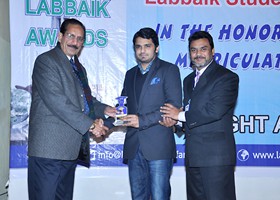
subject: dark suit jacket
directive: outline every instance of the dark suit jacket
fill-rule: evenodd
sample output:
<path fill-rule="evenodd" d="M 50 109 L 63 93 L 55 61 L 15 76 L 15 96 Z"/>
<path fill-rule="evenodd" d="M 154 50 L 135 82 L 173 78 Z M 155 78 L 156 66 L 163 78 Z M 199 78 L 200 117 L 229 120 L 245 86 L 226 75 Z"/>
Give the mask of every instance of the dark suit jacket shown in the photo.
<path fill-rule="evenodd" d="M 236 161 L 236 153 L 235 142 L 233 132 L 233 114 L 238 94 L 238 88 L 239 80 L 238 75 L 220 65 L 213 61 L 201 76 L 198 83 L 193 90 L 195 72 L 192 73 L 185 78 L 183 83 L 184 91 L 184 103 L 185 107 L 190 102 L 189 110 L 185 112 L 186 120 L 186 164 L 191 167 L 219 166 L 220 165 L 234 165 Z"/>
<path fill-rule="evenodd" d="M 147 160 L 153 160 L 176 158 L 176 148 L 174 136 L 172 129 L 163 126 L 159 124 L 159 120 L 162 120 L 160 108 L 164 103 L 170 103 L 179 108 L 182 106 L 182 95 L 180 74 L 177 66 L 159 59 L 156 57 L 145 81 L 140 96 L 139 103 L 137 103 L 135 91 L 136 81 L 136 77 L 138 66 L 134 67 L 127 72 L 125 77 L 124 86 L 122 93 L 122 96 L 128 96 L 127 102 L 128 112 L 130 114 L 137 114 L 139 118 L 139 128 L 128 127 L 125 139 L 124 148 L 124 159 L 133 159 L 140 144 L 143 154 Z"/>
<path fill-rule="evenodd" d="M 84 109 L 83 95 L 84 94 L 79 81 L 73 72 L 72 67 L 67 57 L 60 48 L 59 43 L 55 48 L 38 56 L 35 62 L 32 78 L 32 100 L 30 114 L 28 146 L 28 155 L 33 156 L 53 159 L 68 160 L 75 160 L 78 156 L 81 144 L 82 136 L 86 133 L 93 122 L 93 120 L 83 113 Z M 106 105 L 101 103 L 94 98 L 93 100 L 96 117 L 103 117 Z"/>

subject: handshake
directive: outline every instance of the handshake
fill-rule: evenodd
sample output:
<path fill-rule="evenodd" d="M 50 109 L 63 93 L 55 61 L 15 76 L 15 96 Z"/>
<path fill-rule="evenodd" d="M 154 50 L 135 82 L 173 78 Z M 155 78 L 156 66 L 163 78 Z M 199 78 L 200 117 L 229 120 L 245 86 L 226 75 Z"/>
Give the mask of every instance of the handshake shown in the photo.
<path fill-rule="evenodd" d="M 103 119 L 96 119 L 89 129 L 89 133 L 90 131 L 94 136 L 98 138 L 105 135 L 109 129 L 108 127 L 104 125 L 104 123 Z"/>
<path fill-rule="evenodd" d="M 117 111 L 115 107 L 107 106 L 104 111 L 104 114 L 110 117 L 104 120 L 100 118 L 99 119 L 95 119 L 92 125 L 90 126 L 89 131 L 90 132 L 96 137 L 99 138 L 105 135 L 109 129 L 113 127 L 113 123 L 115 119 Z"/>

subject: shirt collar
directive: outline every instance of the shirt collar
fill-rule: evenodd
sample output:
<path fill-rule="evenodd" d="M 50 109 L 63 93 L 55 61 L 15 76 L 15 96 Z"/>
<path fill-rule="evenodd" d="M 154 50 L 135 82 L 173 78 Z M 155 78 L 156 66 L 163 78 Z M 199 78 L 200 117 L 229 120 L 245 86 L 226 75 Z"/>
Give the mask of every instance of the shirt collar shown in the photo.
<path fill-rule="evenodd" d="M 71 57 L 67 55 L 66 55 L 68 59 L 68 60 L 73 59 L 74 63 L 75 61 L 75 57 L 73 57 L 75 56 Z"/>
<path fill-rule="evenodd" d="M 213 58 L 208 65 L 199 70 L 199 71 L 200 77 L 208 67 L 213 61 Z M 196 68 L 196 73 L 198 71 Z"/>
<path fill-rule="evenodd" d="M 138 68 L 139 68 L 142 75 L 147 74 L 145 73 L 149 72 L 150 69 L 153 63 L 153 61 L 151 61 L 148 65 L 146 69 L 144 70 L 140 62 L 138 64 Z"/>

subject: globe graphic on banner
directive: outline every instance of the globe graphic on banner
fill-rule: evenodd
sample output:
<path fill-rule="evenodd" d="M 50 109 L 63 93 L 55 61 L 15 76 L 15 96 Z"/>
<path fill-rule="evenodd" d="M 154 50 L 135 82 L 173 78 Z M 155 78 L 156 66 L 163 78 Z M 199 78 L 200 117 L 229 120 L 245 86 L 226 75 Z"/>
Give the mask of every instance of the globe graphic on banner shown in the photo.
<path fill-rule="evenodd" d="M 243 149 L 239 150 L 237 154 L 237 158 L 241 161 L 247 161 L 249 158 L 249 152 L 247 150 Z"/>

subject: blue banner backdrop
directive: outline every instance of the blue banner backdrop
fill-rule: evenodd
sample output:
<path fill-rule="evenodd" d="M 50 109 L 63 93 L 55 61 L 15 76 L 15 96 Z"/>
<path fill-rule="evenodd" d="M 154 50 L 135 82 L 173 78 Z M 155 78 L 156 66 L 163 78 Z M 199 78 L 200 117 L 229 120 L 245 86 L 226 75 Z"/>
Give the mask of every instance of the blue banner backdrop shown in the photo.
<path fill-rule="evenodd" d="M 279 80 L 280 58 L 280 11 L 280 1 L 270 0 L 265 1 L 219 0 L 208 1 L 150 0 L 133 1 L 117 0 L 19 0 L 10 0 L 11 54 L 12 58 L 11 107 L 11 168 L 27 168 L 28 119 L 29 114 L 31 86 L 31 77 L 34 61 L 37 56 L 53 47 L 56 43 L 56 38 L 61 21 L 66 18 L 76 18 L 82 21 L 87 29 L 85 47 L 80 58 L 82 64 L 86 67 L 93 95 L 103 102 L 112 105 L 116 103 L 115 97 L 120 95 L 125 72 L 136 64 L 132 44 L 132 40 L 134 33 L 143 27 L 153 27 L 157 32 L 160 39 L 160 50 L 159 57 L 177 65 L 180 69 L 182 79 L 191 72 L 188 50 L 188 36 L 198 30 L 205 30 L 210 32 L 214 39 L 216 53 L 215 57 L 216 61 L 238 74 L 240 78 L 240 87 L 238 101 L 233 120 L 233 128 L 237 144 L 237 166 L 280 166 L 280 138 L 279 134 L 280 126 L 279 108 L 280 94 Z M 122 150 L 125 131 L 114 131 L 104 142 L 91 142 L 91 166 L 123 166 L 122 159 Z M 184 165 L 184 137 L 175 136 L 177 145 L 177 161 L 176 166 Z"/>

